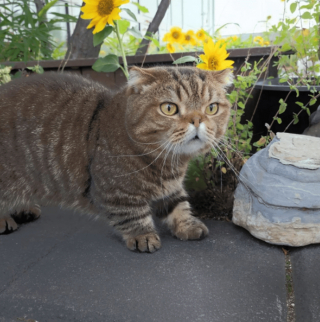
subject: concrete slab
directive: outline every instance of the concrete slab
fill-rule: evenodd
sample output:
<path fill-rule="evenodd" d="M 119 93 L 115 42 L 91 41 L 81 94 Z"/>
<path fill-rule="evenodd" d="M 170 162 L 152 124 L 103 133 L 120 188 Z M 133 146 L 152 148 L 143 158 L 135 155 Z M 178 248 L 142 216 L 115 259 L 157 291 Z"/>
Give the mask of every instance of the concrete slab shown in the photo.
<path fill-rule="evenodd" d="M 266 244 L 253 238 L 247 231 L 228 222 L 207 221 L 210 231 L 209 237 L 201 241 L 182 242 L 171 237 L 167 231 L 161 229 L 162 249 L 154 254 L 141 254 L 128 251 L 122 242 L 103 221 L 96 221 L 54 208 L 46 208 L 42 217 L 36 222 L 22 226 L 18 232 L 0 237 L 0 322 L 35 320 L 40 322 L 63 321 L 125 322 L 164 321 L 202 321 L 229 322 L 286 321 L 286 301 L 284 257 L 280 248 Z"/>
<path fill-rule="evenodd" d="M 291 257 L 293 276 L 293 284 L 295 296 L 295 300 L 296 322 L 320 322 L 320 245 L 314 245 L 298 249 L 291 252 Z"/>

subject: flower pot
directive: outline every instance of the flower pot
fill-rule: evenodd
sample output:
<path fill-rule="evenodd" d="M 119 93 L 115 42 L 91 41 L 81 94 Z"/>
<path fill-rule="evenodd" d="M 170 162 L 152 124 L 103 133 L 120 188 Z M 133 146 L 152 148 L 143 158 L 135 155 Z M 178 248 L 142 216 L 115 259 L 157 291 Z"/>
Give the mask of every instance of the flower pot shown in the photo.
<path fill-rule="evenodd" d="M 263 135 L 267 135 L 268 131 L 265 125 L 266 123 L 270 125 L 273 121 L 273 119 L 279 109 L 279 100 L 281 99 L 286 100 L 287 106 L 286 111 L 278 116 L 282 119 L 281 125 L 275 120 L 271 129 L 274 133 L 287 131 L 289 133 L 302 134 L 309 125 L 309 116 L 306 111 L 302 111 L 299 117 L 299 122 L 296 124 L 292 123 L 288 128 L 288 126 L 293 119 L 293 113 L 297 114 L 301 111 L 301 107 L 295 103 L 300 102 L 306 106 L 310 100 L 310 90 L 305 86 L 298 87 L 299 93 L 298 98 L 295 91 L 290 91 L 290 86 L 286 83 L 279 83 L 278 77 L 270 80 L 258 81 L 255 87 L 256 93 L 255 97 L 261 95 L 257 105 L 256 111 L 253 120 L 254 127 L 253 132 L 253 142 L 257 141 Z M 313 106 L 308 106 L 311 113 L 315 111 L 320 103 L 320 98 Z M 320 86 L 315 86 L 316 91 L 320 91 Z"/>

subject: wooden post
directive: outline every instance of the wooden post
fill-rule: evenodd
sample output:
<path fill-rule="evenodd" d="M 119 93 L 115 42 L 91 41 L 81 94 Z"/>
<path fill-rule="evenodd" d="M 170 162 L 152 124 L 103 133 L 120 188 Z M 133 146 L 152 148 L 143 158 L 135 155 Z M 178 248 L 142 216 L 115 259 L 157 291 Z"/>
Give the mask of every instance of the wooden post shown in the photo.
<path fill-rule="evenodd" d="M 151 37 L 152 35 L 158 31 L 159 26 L 161 23 L 170 4 L 170 0 L 161 0 L 161 2 L 155 15 L 147 30 L 146 35 L 147 36 Z M 147 53 L 148 48 L 150 41 L 150 40 L 144 38 L 141 42 L 139 47 L 136 53 L 138 55 L 143 55 Z"/>

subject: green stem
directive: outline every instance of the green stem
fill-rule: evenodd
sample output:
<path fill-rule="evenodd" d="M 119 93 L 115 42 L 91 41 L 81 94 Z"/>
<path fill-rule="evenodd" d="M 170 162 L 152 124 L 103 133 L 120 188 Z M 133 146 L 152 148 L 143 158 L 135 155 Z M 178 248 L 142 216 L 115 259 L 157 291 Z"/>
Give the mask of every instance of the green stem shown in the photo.
<path fill-rule="evenodd" d="M 126 57 L 123 46 L 122 40 L 120 36 L 119 28 L 117 22 L 118 21 L 114 21 L 116 34 L 118 39 L 119 44 L 122 56 L 124 68 L 123 67 L 123 71 L 127 79 L 129 79 L 129 75 L 127 63 Z"/>

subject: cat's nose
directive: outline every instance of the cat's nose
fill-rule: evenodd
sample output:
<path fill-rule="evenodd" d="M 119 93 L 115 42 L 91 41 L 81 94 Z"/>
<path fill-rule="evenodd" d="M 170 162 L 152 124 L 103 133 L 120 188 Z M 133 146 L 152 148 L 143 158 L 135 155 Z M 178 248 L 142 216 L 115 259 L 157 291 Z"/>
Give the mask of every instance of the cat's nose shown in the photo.
<path fill-rule="evenodd" d="M 190 123 L 193 124 L 197 129 L 202 121 L 201 116 L 199 115 L 195 115 L 191 118 Z"/>

